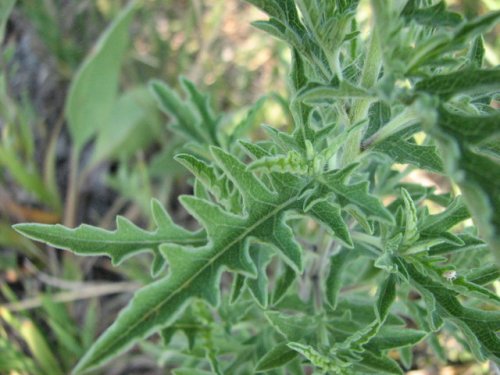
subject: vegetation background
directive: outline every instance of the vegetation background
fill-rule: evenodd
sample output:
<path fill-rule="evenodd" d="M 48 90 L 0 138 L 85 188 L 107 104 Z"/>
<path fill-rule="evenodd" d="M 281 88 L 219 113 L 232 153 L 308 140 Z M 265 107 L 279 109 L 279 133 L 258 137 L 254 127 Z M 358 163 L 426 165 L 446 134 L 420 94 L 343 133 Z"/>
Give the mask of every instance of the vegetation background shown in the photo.
<path fill-rule="evenodd" d="M 107 258 L 81 258 L 33 243 L 17 234 L 10 226 L 19 222 L 64 223 L 69 226 L 86 223 L 109 229 L 114 228 L 114 217 L 119 213 L 145 228 L 151 225 L 149 202 L 154 196 L 164 204 L 177 222 L 189 226 L 193 224 L 175 199 L 179 194 L 190 191 L 187 173 L 171 159 L 183 141 L 165 127 L 171 119 L 161 114 L 146 88 L 149 80 L 160 79 L 178 88 L 180 75 L 187 77 L 203 91 L 210 93 L 212 105 L 223 116 L 224 127 L 234 127 L 246 114 L 248 108 L 263 96 L 268 96 L 252 115 L 253 138 L 263 137 L 258 125 L 263 122 L 278 127 L 287 127 L 287 112 L 284 103 L 289 57 L 284 45 L 252 27 L 250 22 L 263 17 L 258 10 L 242 1 L 166 0 L 144 0 L 130 22 L 130 40 L 121 51 L 107 45 L 108 55 L 101 62 L 110 70 L 102 79 L 104 89 L 118 87 L 117 100 L 108 121 L 91 134 L 84 136 L 68 127 L 68 90 L 78 79 L 78 69 L 100 50 L 95 43 L 127 2 L 118 0 L 24 0 L 15 2 L 2 0 L 0 8 L 0 374 L 65 374 L 127 302 L 132 292 L 148 281 L 151 258 L 146 254 L 124 263 L 120 268 L 113 267 Z M 440 339 L 451 353 L 446 364 L 429 355 L 424 344 L 416 348 L 414 365 L 409 374 L 487 374 L 489 369 L 462 355 L 460 343 L 444 335 Z M 153 339 L 136 347 L 130 355 L 120 357 L 104 370 L 104 374 L 168 374 L 169 352 Z M 474 15 L 500 9 L 496 0 L 448 0 L 449 5 L 465 14 Z M 489 66 L 500 64 L 500 25 L 486 37 L 486 61 Z M 451 188 L 435 175 L 422 172 L 409 176 L 425 185 L 436 185 L 445 192 Z M 102 99 L 97 93 L 81 111 L 87 122 L 93 119 L 89 107 L 102 105 Z M 361 22 L 369 18 L 367 2 L 362 3 Z M 6 366 L 15 362 L 24 370 L 14 372 Z"/>

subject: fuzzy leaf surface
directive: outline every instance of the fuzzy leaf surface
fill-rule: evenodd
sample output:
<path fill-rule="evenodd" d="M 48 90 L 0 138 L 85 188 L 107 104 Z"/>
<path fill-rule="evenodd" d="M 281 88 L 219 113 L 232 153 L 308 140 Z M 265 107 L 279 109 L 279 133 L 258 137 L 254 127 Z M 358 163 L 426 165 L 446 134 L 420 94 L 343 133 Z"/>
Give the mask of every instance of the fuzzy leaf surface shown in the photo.
<path fill-rule="evenodd" d="M 496 360 L 500 359 L 500 339 L 496 333 L 500 328 L 500 311 L 485 311 L 466 307 L 460 303 L 456 296 L 457 293 L 452 290 L 447 288 L 444 284 L 439 283 L 424 273 L 415 265 L 407 261 L 400 259 L 416 288 L 425 295 L 431 296 L 435 307 L 442 317 L 448 319 L 461 329 L 473 353 L 480 359 L 491 358 Z"/>
<path fill-rule="evenodd" d="M 431 94 L 440 96 L 445 100 L 456 94 L 469 94 L 486 93 L 492 91 L 498 91 L 500 84 L 500 69 L 468 69 L 442 75 L 437 75 L 421 81 L 416 84 L 416 91 L 424 91 Z"/>
<path fill-rule="evenodd" d="M 78 364 L 74 372 L 79 373 L 95 367 L 127 349 L 138 340 L 148 336 L 160 328 L 168 326 L 183 309 L 187 302 L 194 298 L 202 299 L 215 306 L 219 303 L 219 284 L 221 272 L 225 269 L 254 278 L 258 274 L 255 264 L 249 254 L 250 239 L 255 239 L 273 246 L 288 265 L 298 272 L 302 270 L 302 251 L 293 237 L 292 231 L 285 223 L 285 212 L 290 209 L 297 208 L 297 191 L 291 189 L 285 194 L 276 194 L 267 189 L 252 173 L 247 171 L 246 166 L 229 154 L 218 148 L 212 148 L 212 153 L 218 165 L 239 189 L 245 202 L 246 216 L 236 215 L 225 211 L 219 206 L 206 200 L 191 196 L 183 196 L 179 199 L 184 206 L 205 228 L 209 241 L 205 246 L 195 248 L 182 246 L 175 244 L 165 244 L 160 247 L 160 251 L 168 260 L 170 272 L 167 276 L 147 286 L 138 292 L 112 325 L 96 342 Z"/>
<path fill-rule="evenodd" d="M 161 257 L 159 250 L 160 245 L 171 242 L 189 245 L 200 245 L 206 242 L 205 235 L 200 232 L 190 232 L 176 225 L 158 200 L 152 200 L 151 207 L 153 218 L 157 228 L 154 232 L 141 229 L 125 218 L 118 216 L 116 220 L 117 230 L 111 231 L 84 224 L 76 228 L 69 228 L 58 224 L 54 225 L 42 224 L 18 224 L 14 226 L 17 231 L 31 239 L 44 242 L 57 248 L 69 250 L 79 255 L 90 256 L 104 255 L 110 257 L 114 265 L 118 265 L 127 258 L 143 251 L 152 251 L 156 257 Z"/>
<path fill-rule="evenodd" d="M 362 210 L 370 217 L 376 218 L 383 221 L 392 222 L 393 218 L 389 211 L 385 208 L 377 198 L 368 192 L 368 182 L 363 182 L 352 184 L 346 184 L 346 181 L 352 172 L 357 166 L 355 163 L 341 170 L 328 173 L 322 176 L 322 184 L 335 193 L 339 195 L 360 208 Z"/>
<path fill-rule="evenodd" d="M 500 125 L 498 114 L 477 117 L 453 113 L 442 106 L 434 110 L 427 107 L 431 111 L 435 111 L 436 119 L 426 124 L 425 128 L 438 142 L 446 171 L 461 188 L 465 201 L 483 236 L 488 243 L 498 262 L 500 262 L 500 217 L 498 213 L 500 209 L 500 153 L 493 150 L 484 154 L 480 143 L 500 139 Z"/>

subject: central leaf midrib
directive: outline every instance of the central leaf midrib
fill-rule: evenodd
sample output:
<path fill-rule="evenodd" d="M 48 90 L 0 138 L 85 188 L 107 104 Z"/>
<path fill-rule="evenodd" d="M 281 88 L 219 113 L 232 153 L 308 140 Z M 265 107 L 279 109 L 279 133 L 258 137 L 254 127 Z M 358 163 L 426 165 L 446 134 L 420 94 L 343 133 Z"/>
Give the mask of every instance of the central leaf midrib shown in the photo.
<path fill-rule="evenodd" d="M 241 234 L 228 244 L 215 256 L 201 268 L 179 288 L 168 296 L 168 297 L 153 308 L 136 323 L 132 325 L 122 333 L 111 343 L 101 350 L 101 355 L 95 358 L 98 360 L 106 357 L 105 353 L 111 348 L 113 347 L 115 342 L 119 341 L 140 324 L 152 315 L 162 308 L 162 306 L 182 291 L 188 286 L 202 273 L 237 243 L 243 239 L 257 227 L 273 216 L 278 212 L 283 210 L 284 208 L 292 203 L 296 202 L 296 198 L 295 196 L 278 206 L 267 215 L 258 220 Z M 152 326 L 149 331 L 153 328 Z"/>
<path fill-rule="evenodd" d="M 196 244 L 201 243 L 206 241 L 203 239 L 194 238 L 193 240 L 185 239 L 177 240 L 175 236 L 165 236 L 163 237 L 158 237 L 157 239 L 145 240 L 110 240 L 88 239 L 84 239 L 76 240 L 76 242 L 81 242 L 91 244 L 97 243 L 104 244 L 123 244 L 128 245 L 137 244 L 139 245 L 144 244 L 149 245 L 153 244 L 158 243 L 162 244 L 166 242 L 174 242 L 180 244 Z M 55 235 L 51 236 L 60 241 L 67 241 L 67 237 Z M 58 247 L 65 248 L 65 246 L 53 244 Z M 149 236 L 155 236 L 155 234 L 145 233 Z"/>

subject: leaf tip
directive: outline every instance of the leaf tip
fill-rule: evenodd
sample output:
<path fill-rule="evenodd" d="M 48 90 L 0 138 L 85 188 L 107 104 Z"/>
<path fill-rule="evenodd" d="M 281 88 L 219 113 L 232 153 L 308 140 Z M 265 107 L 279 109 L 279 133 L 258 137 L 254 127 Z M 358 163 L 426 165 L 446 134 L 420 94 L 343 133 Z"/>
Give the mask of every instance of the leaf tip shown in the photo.
<path fill-rule="evenodd" d="M 50 225 L 45 224 L 31 223 L 20 223 L 12 225 L 12 227 L 15 231 L 24 236 L 33 240 L 39 240 L 39 237 L 36 235 L 42 230 L 50 226 Z"/>

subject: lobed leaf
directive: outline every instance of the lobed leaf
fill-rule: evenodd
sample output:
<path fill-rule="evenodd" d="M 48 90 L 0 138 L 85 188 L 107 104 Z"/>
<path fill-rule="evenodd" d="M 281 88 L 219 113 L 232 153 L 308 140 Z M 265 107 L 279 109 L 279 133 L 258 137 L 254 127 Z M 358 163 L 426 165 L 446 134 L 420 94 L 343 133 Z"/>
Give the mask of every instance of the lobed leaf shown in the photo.
<path fill-rule="evenodd" d="M 498 262 L 500 258 L 500 217 L 497 213 L 500 209 L 500 178 L 498 174 L 500 163 L 500 155 L 493 150 L 489 153 L 482 154 L 475 144 L 496 137 L 498 138 L 500 134 L 497 115 L 487 116 L 483 119 L 477 118 L 476 121 L 481 121 L 474 130 L 474 120 L 468 117 L 451 114 L 442 107 L 434 111 L 428 104 L 424 104 L 429 112 L 436 115 L 434 119 L 429 119 L 425 124 L 425 130 L 437 140 L 444 160 L 445 170 L 455 181 L 460 187 L 468 207 L 482 235 L 488 243 Z"/>
<path fill-rule="evenodd" d="M 314 203 L 306 212 L 307 213 L 314 218 L 325 224 L 335 238 L 338 238 L 346 247 L 351 248 L 353 247 L 353 243 L 347 225 L 342 217 L 340 207 L 325 200 L 321 200 Z"/>
<path fill-rule="evenodd" d="M 69 250 L 79 255 L 88 256 L 104 255 L 110 257 L 114 265 L 117 265 L 129 257 L 144 251 L 152 251 L 159 262 L 164 265 L 163 258 L 159 250 L 160 246 L 165 243 L 174 243 L 190 245 L 200 245 L 206 242 L 205 235 L 201 232 L 190 232 L 174 224 L 168 214 L 158 200 L 151 200 L 151 210 L 157 229 L 153 231 L 146 231 L 136 226 L 126 218 L 118 216 L 116 220 L 117 230 L 110 231 L 84 224 L 76 228 L 68 228 L 58 224 L 54 225 L 40 224 L 17 224 L 13 227 L 20 233 L 34 240 L 41 241 L 58 248 Z M 154 273 L 158 273 L 163 266 L 159 265 Z"/>
<path fill-rule="evenodd" d="M 158 329 L 167 327 L 177 316 L 192 298 L 199 298 L 217 307 L 219 300 L 219 282 L 221 273 L 225 268 L 251 278 L 257 277 L 257 268 L 248 251 L 251 238 L 270 245 L 275 248 L 289 266 L 298 272 L 302 269 L 302 251 L 294 239 L 292 230 L 285 224 L 284 214 L 288 210 L 297 207 L 297 191 L 290 190 L 287 195 L 278 195 L 271 192 L 251 173 L 247 171 L 245 165 L 229 154 L 217 148 L 212 148 L 212 153 L 219 166 L 239 189 L 246 204 L 247 215 L 241 216 L 227 212 L 214 203 L 192 196 L 183 196 L 179 199 L 186 209 L 203 225 L 208 237 L 208 243 L 204 246 L 196 248 L 181 246 L 174 242 L 160 245 L 160 253 L 168 259 L 170 272 L 166 277 L 151 284 L 139 291 L 113 324 L 95 343 L 75 368 L 76 374 L 99 365 L 125 350 L 138 340 L 148 336 Z"/>
<path fill-rule="evenodd" d="M 273 249 L 263 244 L 252 244 L 250 247 L 250 256 L 252 259 L 258 272 L 256 278 L 246 278 L 246 286 L 261 308 L 267 308 L 268 300 L 268 278 L 266 268 L 274 254 Z"/>
<path fill-rule="evenodd" d="M 160 81 L 154 80 L 150 83 L 150 88 L 158 103 L 159 107 L 176 121 L 171 126 L 172 129 L 186 138 L 195 142 L 200 145 L 219 145 L 220 141 L 217 136 L 220 123 L 221 117 L 215 115 L 213 110 L 209 104 L 209 97 L 203 94 L 195 87 L 193 83 L 184 77 L 180 77 L 180 83 L 187 95 L 186 100 L 182 100 L 174 89 L 170 86 Z"/>
<path fill-rule="evenodd" d="M 466 307 L 461 304 L 457 298 L 455 292 L 444 285 L 434 280 L 429 276 L 423 273 L 413 264 L 405 260 L 399 259 L 410 276 L 412 284 L 425 295 L 430 294 L 437 310 L 442 317 L 449 320 L 453 323 L 463 332 L 472 351 L 479 360 L 483 360 L 489 357 L 496 360 L 500 359 L 500 339 L 496 333 L 500 328 L 500 312 L 496 311 L 485 311 Z"/>
<path fill-rule="evenodd" d="M 442 174 L 443 172 L 443 163 L 438 153 L 436 146 L 432 146 L 418 145 L 412 142 L 402 139 L 398 134 L 387 138 L 376 144 L 372 149 L 375 152 L 379 152 L 389 156 L 394 162 L 402 164 L 410 164 L 429 171 Z"/>
<path fill-rule="evenodd" d="M 498 90 L 500 86 L 500 69 L 466 69 L 451 73 L 440 75 L 436 75 L 418 82 L 414 88 L 418 91 L 423 91 L 433 95 L 437 95 L 444 99 L 449 99 L 451 96 L 459 94 L 483 94 Z"/>
<path fill-rule="evenodd" d="M 400 15 L 408 21 L 413 21 L 423 25 L 436 27 L 457 26 L 462 22 L 462 17 L 457 13 L 446 11 L 446 4 L 444 0 L 434 5 L 423 8 L 419 8 L 416 0 L 409 0 Z"/>
<path fill-rule="evenodd" d="M 213 166 L 208 164 L 192 155 L 180 153 L 175 156 L 175 160 L 179 162 L 183 165 L 196 177 L 199 182 L 215 196 L 217 200 L 224 204 L 226 204 L 231 211 L 236 211 L 239 205 L 239 195 L 233 188 L 232 190 L 228 179 L 223 175 Z"/>
<path fill-rule="evenodd" d="M 381 203 L 378 199 L 368 193 L 368 182 L 364 182 L 348 185 L 345 182 L 349 176 L 357 166 L 355 163 L 343 169 L 327 173 L 322 176 L 321 183 L 330 190 L 357 206 L 362 210 L 370 217 L 386 222 L 393 223 L 393 217 L 385 207 Z"/>

